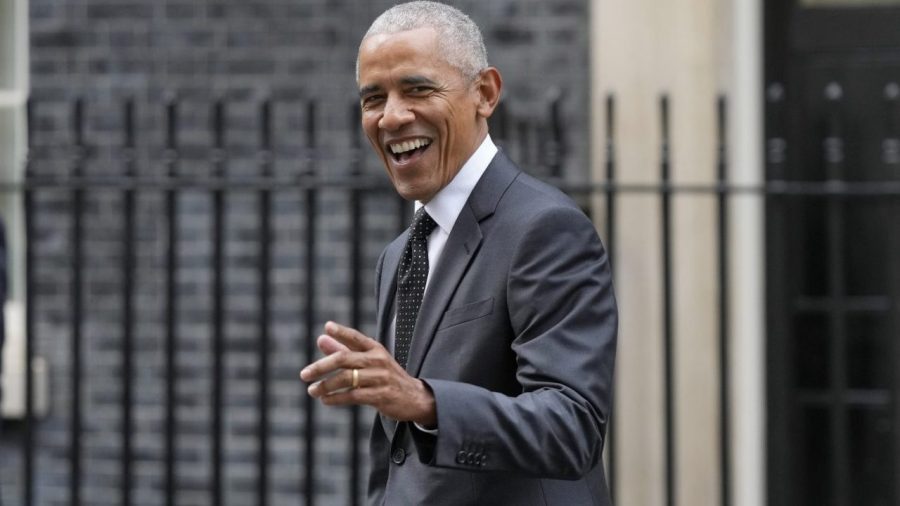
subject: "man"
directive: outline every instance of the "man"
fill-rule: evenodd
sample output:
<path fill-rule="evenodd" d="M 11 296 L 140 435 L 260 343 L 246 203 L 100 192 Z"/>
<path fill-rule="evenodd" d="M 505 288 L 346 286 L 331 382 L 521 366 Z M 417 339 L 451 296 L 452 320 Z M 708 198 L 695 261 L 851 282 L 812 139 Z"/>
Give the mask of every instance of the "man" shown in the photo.
<path fill-rule="evenodd" d="M 300 372 L 310 394 L 326 405 L 370 405 L 378 410 L 370 439 L 371 472 L 367 502 L 374 505 L 557 505 L 610 505 L 601 457 L 610 404 L 617 323 L 608 259 L 590 221 L 567 196 L 519 171 L 491 140 L 486 122 L 498 103 L 502 84 L 500 73 L 488 64 L 480 30 L 463 12 L 434 2 L 412 2 L 389 9 L 374 22 L 360 44 L 357 69 L 364 129 L 399 195 L 417 202 L 414 225 L 386 248 L 376 266 L 377 334 L 375 339 L 330 321 L 317 344 L 325 356 Z"/>

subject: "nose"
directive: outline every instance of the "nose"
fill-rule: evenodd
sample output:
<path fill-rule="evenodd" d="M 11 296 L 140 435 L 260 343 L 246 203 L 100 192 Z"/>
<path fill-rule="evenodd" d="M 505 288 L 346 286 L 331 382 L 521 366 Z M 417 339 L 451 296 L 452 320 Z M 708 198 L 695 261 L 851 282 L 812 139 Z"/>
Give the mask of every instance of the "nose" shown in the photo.
<path fill-rule="evenodd" d="M 390 131 L 396 130 L 413 121 L 415 116 L 410 110 L 406 101 L 398 98 L 389 97 L 386 102 L 384 107 L 382 116 L 378 124 L 379 128 Z"/>

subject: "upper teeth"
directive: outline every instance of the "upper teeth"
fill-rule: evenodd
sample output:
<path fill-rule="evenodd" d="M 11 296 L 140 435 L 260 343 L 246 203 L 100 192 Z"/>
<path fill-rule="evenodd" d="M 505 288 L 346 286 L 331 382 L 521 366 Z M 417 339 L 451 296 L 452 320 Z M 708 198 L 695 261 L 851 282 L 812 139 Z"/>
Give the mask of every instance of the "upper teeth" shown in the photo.
<path fill-rule="evenodd" d="M 418 148 L 429 144 L 430 142 L 428 139 L 420 138 L 400 143 L 392 144 L 389 146 L 391 150 L 394 154 L 398 154 L 413 150 Z"/>

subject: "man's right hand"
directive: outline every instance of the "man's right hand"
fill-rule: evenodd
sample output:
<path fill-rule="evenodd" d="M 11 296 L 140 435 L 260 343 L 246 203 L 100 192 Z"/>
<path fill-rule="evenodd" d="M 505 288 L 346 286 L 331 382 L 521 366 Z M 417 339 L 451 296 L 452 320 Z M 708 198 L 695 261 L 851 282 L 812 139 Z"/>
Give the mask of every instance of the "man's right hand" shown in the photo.
<path fill-rule="evenodd" d="M 326 405 L 370 405 L 386 416 L 399 421 L 411 421 L 432 429 L 436 424 L 436 410 L 433 394 L 424 382 L 409 375 L 380 343 L 356 330 L 329 321 L 324 327 L 325 333 L 318 338 L 317 345 L 326 356 L 305 367 L 300 374 L 302 380 L 310 383 L 308 393 Z M 358 377 L 354 389 L 354 374 Z"/>

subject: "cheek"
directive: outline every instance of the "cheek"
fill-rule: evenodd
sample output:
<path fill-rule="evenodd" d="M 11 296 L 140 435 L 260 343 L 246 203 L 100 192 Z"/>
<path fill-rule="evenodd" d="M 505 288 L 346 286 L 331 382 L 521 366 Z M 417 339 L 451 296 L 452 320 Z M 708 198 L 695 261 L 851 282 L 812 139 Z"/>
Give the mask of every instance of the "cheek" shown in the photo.
<path fill-rule="evenodd" d="M 382 151 L 378 137 L 377 120 L 373 122 L 363 121 L 362 124 L 362 128 L 366 138 L 378 156 L 382 158 L 386 155 Z"/>
<path fill-rule="evenodd" d="M 441 174 L 438 175 L 443 179 L 448 179 L 453 170 L 452 165 L 454 162 L 454 157 L 455 145 L 457 141 L 457 136 L 453 126 L 453 122 L 448 115 L 443 126 L 444 130 L 443 135 L 444 141 L 442 145 L 440 154 L 441 158 Z"/>
<path fill-rule="evenodd" d="M 376 145 L 377 131 L 377 120 L 370 118 L 364 118 L 361 123 L 362 128 L 364 133 L 370 142 L 374 145 Z"/>

